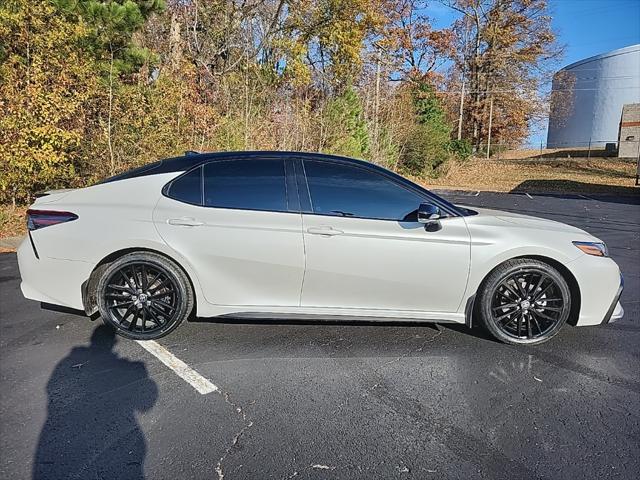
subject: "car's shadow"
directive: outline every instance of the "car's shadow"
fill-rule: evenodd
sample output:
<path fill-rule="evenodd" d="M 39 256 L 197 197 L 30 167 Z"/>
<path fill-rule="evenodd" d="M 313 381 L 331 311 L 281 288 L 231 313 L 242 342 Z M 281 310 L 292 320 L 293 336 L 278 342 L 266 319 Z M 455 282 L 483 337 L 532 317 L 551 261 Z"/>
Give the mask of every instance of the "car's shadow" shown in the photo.
<path fill-rule="evenodd" d="M 532 353 L 557 350 L 561 355 L 586 354 L 605 354 L 610 355 L 619 350 L 614 338 L 626 331 L 636 331 L 633 327 L 618 323 L 605 326 L 583 327 L 565 326 L 558 335 L 546 343 L 535 346 L 519 346 L 507 345 L 497 340 L 477 324 L 470 328 L 463 324 L 423 321 L 344 319 L 339 317 L 301 318 L 290 319 L 273 317 L 265 318 L 237 317 L 229 315 L 209 318 L 193 318 L 162 342 L 170 345 L 185 344 L 193 341 L 211 344 L 212 348 L 223 350 L 236 344 L 256 343 L 252 346 L 261 353 L 275 347 L 281 355 L 283 343 L 299 356 L 302 346 L 321 345 L 339 340 L 350 347 L 342 352 L 345 356 L 370 356 L 384 352 L 389 355 L 405 354 L 406 350 L 426 339 L 442 336 L 447 338 L 431 344 L 429 348 L 416 354 L 426 356 L 433 352 L 454 354 L 456 346 L 472 350 L 485 349 L 502 352 L 508 351 Z M 333 350 L 332 355 L 341 353 Z M 621 352 L 626 350 L 620 346 Z"/>

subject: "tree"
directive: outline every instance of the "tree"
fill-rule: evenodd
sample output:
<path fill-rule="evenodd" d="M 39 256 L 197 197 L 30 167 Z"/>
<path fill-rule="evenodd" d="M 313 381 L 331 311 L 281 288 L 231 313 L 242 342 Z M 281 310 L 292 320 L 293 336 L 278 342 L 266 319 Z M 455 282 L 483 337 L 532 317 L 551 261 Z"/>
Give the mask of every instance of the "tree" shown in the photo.
<path fill-rule="evenodd" d="M 42 189 L 83 184 L 83 172 L 79 170 L 79 154 L 86 131 L 86 107 L 96 95 L 98 86 L 94 74 L 97 64 L 80 46 L 85 42 L 89 33 L 88 26 L 82 22 L 73 23 L 56 14 L 54 6 L 48 0 L 8 0 L 0 5 L 0 44 L 4 46 L 0 60 L 0 152 L 0 199 L 15 202 L 29 202 L 32 194 Z"/>
<path fill-rule="evenodd" d="M 109 155 L 110 173 L 115 173 L 116 167 L 113 133 L 115 92 L 118 87 L 119 75 L 133 73 L 142 67 L 150 58 L 150 52 L 137 46 L 132 40 L 133 34 L 140 29 L 152 14 L 162 11 L 165 7 L 165 0 L 53 0 L 60 11 L 65 13 L 68 18 L 84 24 L 89 28 L 90 33 L 88 37 L 87 50 L 93 54 L 101 68 L 103 77 L 106 81 L 108 91 L 107 96 L 107 118 L 105 130 Z"/>
<path fill-rule="evenodd" d="M 545 105 L 538 92 L 542 82 L 548 78 L 548 69 L 561 54 L 563 49 L 557 44 L 548 11 L 547 0 L 443 0 L 443 2 L 461 14 L 454 27 L 456 33 L 458 54 L 452 74 L 454 78 L 465 77 L 469 97 L 464 114 L 465 137 L 471 138 L 476 150 L 487 140 L 490 104 L 493 98 L 492 139 L 502 139 L 516 143 L 526 137 L 531 123 L 544 111 Z"/>
<path fill-rule="evenodd" d="M 379 47 L 387 53 L 395 68 L 395 75 L 399 76 L 399 80 L 419 81 L 432 78 L 437 70 L 454 54 L 454 32 L 450 29 L 434 30 L 428 16 L 428 2 L 424 0 L 388 0 L 383 2 L 385 14 L 385 20 L 380 32 L 380 38 L 377 43 Z"/>
<path fill-rule="evenodd" d="M 381 3 L 368 0 L 301 0 L 289 3 L 289 13 L 284 26 L 288 35 L 294 38 L 299 51 L 304 52 L 306 64 L 313 74 L 312 78 L 325 93 L 330 94 L 333 88 L 339 94 L 358 80 L 363 64 L 362 54 L 367 40 L 380 26 L 383 20 Z"/>

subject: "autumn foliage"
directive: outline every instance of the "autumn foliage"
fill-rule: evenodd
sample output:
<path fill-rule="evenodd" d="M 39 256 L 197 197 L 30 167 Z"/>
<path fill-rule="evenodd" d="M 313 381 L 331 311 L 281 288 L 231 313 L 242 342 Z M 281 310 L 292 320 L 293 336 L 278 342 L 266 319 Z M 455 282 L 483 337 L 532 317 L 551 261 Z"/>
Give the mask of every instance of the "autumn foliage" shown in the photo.
<path fill-rule="evenodd" d="M 448 28 L 435 29 L 430 19 L 430 3 L 417 0 L 3 0 L 0 9 L 0 202 L 28 203 L 36 192 L 51 188 L 83 186 L 132 167 L 189 150 L 277 149 L 328 152 L 363 158 L 415 176 L 435 176 L 446 161 L 481 149 L 488 133 L 488 101 L 494 102 L 492 138 L 516 143 L 524 138 L 546 104 L 537 92 L 549 62 L 559 55 L 544 0 L 441 0 L 439 6 L 457 12 L 458 20 Z M 458 133 L 460 103 L 463 122 Z"/>

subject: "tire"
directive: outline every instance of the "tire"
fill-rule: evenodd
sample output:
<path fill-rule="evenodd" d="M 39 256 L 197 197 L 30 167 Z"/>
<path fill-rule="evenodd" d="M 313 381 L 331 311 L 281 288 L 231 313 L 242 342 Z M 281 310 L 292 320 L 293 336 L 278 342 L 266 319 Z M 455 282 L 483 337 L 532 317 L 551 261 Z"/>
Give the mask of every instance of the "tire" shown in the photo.
<path fill-rule="evenodd" d="M 560 272 L 550 265 L 539 260 L 522 258 L 507 261 L 497 267 L 485 278 L 478 292 L 477 312 L 481 325 L 496 339 L 507 344 L 524 345 L 536 345 L 547 341 L 556 335 L 567 321 L 571 310 L 571 294 L 568 284 Z"/>
<path fill-rule="evenodd" d="M 176 263 L 161 255 L 150 252 L 133 252 L 116 259 L 106 267 L 97 283 L 96 296 L 99 311 L 105 324 L 114 328 L 119 335 L 129 339 L 144 340 L 156 339 L 165 336 L 175 329 L 191 314 L 194 304 L 194 294 L 189 280 L 184 272 Z"/>

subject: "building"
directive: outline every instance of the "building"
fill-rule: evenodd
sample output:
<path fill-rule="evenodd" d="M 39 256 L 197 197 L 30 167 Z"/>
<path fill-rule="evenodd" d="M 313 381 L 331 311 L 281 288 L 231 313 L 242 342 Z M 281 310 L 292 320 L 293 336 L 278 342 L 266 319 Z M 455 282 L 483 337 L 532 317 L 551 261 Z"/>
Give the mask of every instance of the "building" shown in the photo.
<path fill-rule="evenodd" d="M 618 147 L 618 157 L 623 158 L 640 158 L 640 103 L 628 104 L 623 106 L 622 117 L 620 123 Z"/>
<path fill-rule="evenodd" d="M 547 148 L 604 147 L 606 143 L 617 143 L 623 105 L 640 103 L 640 43 L 589 58 L 566 66 L 554 75 L 552 87 L 551 108 L 547 141 Z"/>

